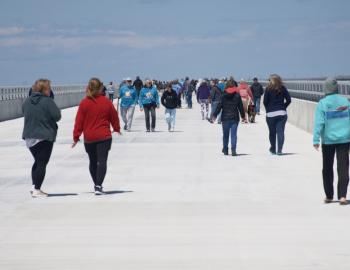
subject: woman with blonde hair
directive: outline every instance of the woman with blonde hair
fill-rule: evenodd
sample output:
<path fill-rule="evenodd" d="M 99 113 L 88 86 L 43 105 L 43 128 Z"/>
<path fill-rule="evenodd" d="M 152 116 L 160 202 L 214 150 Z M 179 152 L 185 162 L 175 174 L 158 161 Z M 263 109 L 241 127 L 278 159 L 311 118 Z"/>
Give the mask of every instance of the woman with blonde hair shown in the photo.
<path fill-rule="evenodd" d="M 291 102 L 291 98 L 289 92 L 283 84 L 282 80 L 280 76 L 276 74 L 272 74 L 269 78 L 269 82 L 266 88 L 264 99 L 263 103 L 266 111 L 266 119 L 269 130 L 270 149 L 270 153 L 273 154 L 282 155 L 282 151 L 284 143 L 285 136 L 284 135 L 285 127 L 287 120 L 287 108 Z M 276 150 L 276 135 L 277 137 L 277 153 Z"/>
<path fill-rule="evenodd" d="M 61 118 L 61 114 L 59 109 L 56 104 L 50 96 L 51 88 L 51 82 L 46 79 L 38 79 L 32 88 L 32 93 L 25 101 L 22 106 L 22 110 L 24 115 L 24 125 L 22 138 L 25 140 L 26 144 L 35 160 L 31 171 L 32 183 L 33 187 L 31 191 L 33 197 L 45 197 L 49 195 L 42 191 L 41 188 L 45 177 L 47 165 L 50 159 L 54 143 L 56 139 L 58 127 L 57 123 Z"/>
<path fill-rule="evenodd" d="M 84 146 L 90 160 L 89 169 L 94 185 L 95 195 L 101 195 L 105 194 L 102 186 L 107 170 L 107 162 L 109 150 L 111 149 L 112 140 L 111 127 L 112 126 L 114 132 L 120 133 L 120 126 L 118 114 L 114 106 L 103 94 L 103 83 L 97 78 L 91 78 L 87 87 L 87 96 L 81 102 L 76 116 L 73 134 L 73 140 L 72 149 L 76 146 L 82 133 L 84 133 Z"/>

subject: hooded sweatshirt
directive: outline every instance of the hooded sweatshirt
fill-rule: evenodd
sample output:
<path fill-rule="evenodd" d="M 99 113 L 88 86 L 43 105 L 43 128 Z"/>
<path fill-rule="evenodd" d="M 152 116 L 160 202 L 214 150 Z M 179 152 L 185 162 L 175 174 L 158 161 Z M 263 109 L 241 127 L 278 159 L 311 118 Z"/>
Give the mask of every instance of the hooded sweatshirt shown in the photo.
<path fill-rule="evenodd" d="M 350 143 L 350 102 L 344 97 L 338 94 L 334 93 L 335 94 L 329 94 L 320 100 L 317 106 L 315 114 L 314 128 L 313 135 L 313 145 L 319 144 L 321 138 L 322 144 L 335 144 Z"/>
<path fill-rule="evenodd" d="M 91 143 L 106 140 L 112 138 L 111 131 L 111 125 L 115 132 L 120 132 L 120 126 L 118 114 L 112 102 L 102 95 L 99 95 L 94 98 L 85 97 L 81 102 L 76 116 L 73 134 L 73 139 L 76 143 L 83 132 L 84 134 L 84 139 L 85 143 Z"/>
<path fill-rule="evenodd" d="M 126 108 L 136 104 L 137 102 L 137 93 L 136 89 L 132 86 L 124 85 L 120 90 L 119 97 L 120 95 L 121 102 L 121 106 L 122 108 Z"/>
<path fill-rule="evenodd" d="M 24 139 L 31 139 L 44 140 L 52 142 L 56 141 L 57 132 L 58 128 L 57 123 L 61 118 L 61 114 L 60 110 L 57 106 L 53 99 L 42 94 L 38 92 L 33 92 L 25 101 L 22 106 L 22 110 L 24 115 L 24 125 L 22 137 Z"/>
<path fill-rule="evenodd" d="M 140 93 L 139 104 L 141 109 L 142 107 L 143 109 L 144 105 L 148 105 L 151 104 L 155 106 L 159 106 L 159 97 L 158 92 L 156 87 L 152 87 L 148 88 L 149 87 L 143 87 Z"/>
<path fill-rule="evenodd" d="M 165 90 L 161 98 L 161 102 L 164 107 L 168 109 L 173 109 L 177 108 L 177 107 L 179 103 L 179 99 L 177 93 L 173 90 L 169 91 L 171 92 Z"/>
<path fill-rule="evenodd" d="M 199 87 L 197 91 L 197 100 L 205 100 L 209 99 L 210 93 L 210 89 L 207 83 L 206 82 L 202 82 L 202 83 Z"/>

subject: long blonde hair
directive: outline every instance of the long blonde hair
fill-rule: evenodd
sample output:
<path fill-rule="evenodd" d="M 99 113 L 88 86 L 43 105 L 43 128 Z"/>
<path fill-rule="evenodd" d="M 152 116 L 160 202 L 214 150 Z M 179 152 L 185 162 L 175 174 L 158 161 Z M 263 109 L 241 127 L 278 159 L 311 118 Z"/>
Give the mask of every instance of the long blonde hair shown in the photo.
<path fill-rule="evenodd" d="M 276 74 L 273 74 L 269 76 L 269 82 L 267 86 L 267 89 L 270 90 L 274 90 L 280 93 L 283 86 L 283 84 L 282 80 L 280 76 Z"/>
<path fill-rule="evenodd" d="M 102 82 L 98 78 L 94 77 L 89 80 L 89 81 L 87 89 L 87 97 L 94 99 L 101 91 L 103 86 Z"/>

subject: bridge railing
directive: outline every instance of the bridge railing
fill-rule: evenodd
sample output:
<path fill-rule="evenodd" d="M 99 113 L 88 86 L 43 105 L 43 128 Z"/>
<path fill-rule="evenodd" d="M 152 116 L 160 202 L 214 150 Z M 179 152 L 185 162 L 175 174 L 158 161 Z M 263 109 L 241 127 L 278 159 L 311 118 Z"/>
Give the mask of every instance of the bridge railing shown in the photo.
<path fill-rule="evenodd" d="M 27 97 L 30 89 L 30 87 L 0 87 L 0 101 L 23 99 Z M 70 86 L 52 86 L 52 89 L 56 97 L 57 96 L 71 94 L 77 94 L 84 93 L 86 88 L 82 85 L 72 85 Z"/>
<path fill-rule="evenodd" d="M 290 93 L 290 95 L 294 98 L 302 99 L 317 102 L 324 97 L 323 89 L 324 81 L 284 81 L 284 84 Z M 350 81 L 339 81 L 339 94 L 343 95 L 350 99 Z M 265 88 L 268 83 L 268 81 L 260 81 Z"/>

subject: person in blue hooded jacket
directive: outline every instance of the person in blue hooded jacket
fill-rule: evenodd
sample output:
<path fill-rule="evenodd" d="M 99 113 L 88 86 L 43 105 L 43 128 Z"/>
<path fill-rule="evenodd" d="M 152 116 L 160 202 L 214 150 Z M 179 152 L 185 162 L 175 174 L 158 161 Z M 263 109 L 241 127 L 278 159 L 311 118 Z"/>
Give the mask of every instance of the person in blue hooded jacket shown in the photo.
<path fill-rule="evenodd" d="M 337 157 L 337 165 L 338 177 L 337 194 L 341 205 L 347 204 L 346 198 L 349 179 L 349 158 L 350 136 L 350 103 L 348 99 L 338 94 L 338 84 L 335 78 L 330 77 L 325 82 L 324 87 L 325 97 L 320 100 L 315 111 L 315 115 L 313 137 L 313 144 L 316 150 L 319 150 L 321 140 L 322 145 L 323 167 L 322 173 L 323 177 L 323 183 L 326 196 L 325 203 L 329 203 L 332 202 L 334 193 L 333 186 L 334 177 L 333 168 L 335 153 Z"/>
<path fill-rule="evenodd" d="M 119 97 L 121 101 L 120 106 L 121 116 L 123 120 L 124 124 L 124 130 L 129 131 L 131 130 L 131 128 L 135 107 L 135 106 L 137 102 L 137 93 L 136 89 L 132 86 L 132 80 L 129 78 L 126 79 L 126 85 L 122 86 L 119 92 Z"/>
<path fill-rule="evenodd" d="M 142 88 L 140 92 L 139 100 L 140 110 L 145 112 L 146 131 L 148 132 L 152 131 L 153 132 L 155 131 L 156 121 L 156 108 L 159 108 L 160 103 L 159 98 L 158 92 L 156 87 L 152 85 L 152 81 L 148 79 L 145 83 L 145 87 Z M 151 119 L 151 124 L 150 121 L 150 117 Z"/>

